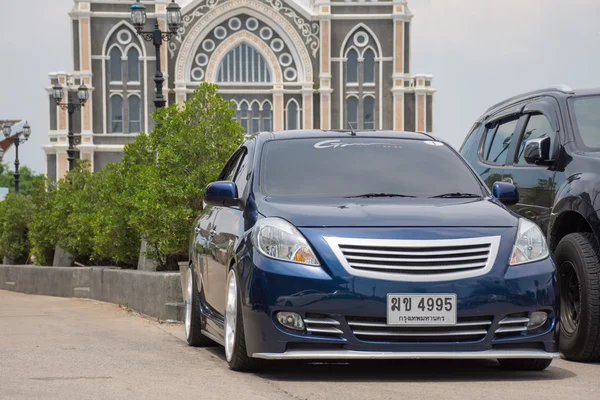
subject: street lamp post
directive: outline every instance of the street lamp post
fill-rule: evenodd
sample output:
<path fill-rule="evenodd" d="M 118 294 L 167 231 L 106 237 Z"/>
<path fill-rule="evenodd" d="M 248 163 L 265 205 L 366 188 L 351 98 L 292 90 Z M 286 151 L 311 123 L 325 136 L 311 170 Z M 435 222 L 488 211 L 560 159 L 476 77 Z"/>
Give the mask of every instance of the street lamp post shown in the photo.
<path fill-rule="evenodd" d="M 89 90 L 83 83 L 78 89 L 77 95 L 80 103 L 73 103 L 67 94 L 67 103 L 61 103 L 61 101 L 64 96 L 64 90 L 60 83 L 56 83 L 53 87 L 52 91 L 52 95 L 55 100 L 57 105 L 62 109 L 68 111 L 68 140 L 69 146 L 67 152 L 70 171 L 74 169 L 75 163 L 75 144 L 80 144 L 80 138 L 78 134 L 76 139 L 73 130 L 73 116 L 74 112 L 81 109 L 85 104 L 89 97 Z"/>
<path fill-rule="evenodd" d="M 160 51 L 163 41 L 167 41 L 171 40 L 181 26 L 181 8 L 174 0 L 167 6 L 167 19 L 168 31 L 164 32 L 160 30 L 157 18 L 153 31 L 143 31 L 144 26 L 147 18 L 145 6 L 138 0 L 131 7 L 131 20 L 136 30 L 138 35 L 148 42 L 153 42 L 156 53 L 156 70 L 154 79 L 156 86 L 156 96 L 154 103 L 156 108 L 165 107 L 166 101 L 163 95 L 163 87 L 164 79 L 161 67 L 161 55 Z"/>
<path fill-rule="evenodd" d="M 15 136 L 11 138 L 12 128 L 8 121 L 5 121 L 3 128 L 3 133 L 6 139 L 13 143 L 15 146 L 16 153 L 14 165 L 15 165 L 14 182 L 15 180 L 15 193 L 19 194 L 20 173 L 19 172 L 19 145 L 23 143 L 28 140 L 31 134 L 31 129 L 28 123 L 26 122 L 21 132 L 18 132 Z M 0 161 L 4 154 L 4 150 L 0 149 Z"/>

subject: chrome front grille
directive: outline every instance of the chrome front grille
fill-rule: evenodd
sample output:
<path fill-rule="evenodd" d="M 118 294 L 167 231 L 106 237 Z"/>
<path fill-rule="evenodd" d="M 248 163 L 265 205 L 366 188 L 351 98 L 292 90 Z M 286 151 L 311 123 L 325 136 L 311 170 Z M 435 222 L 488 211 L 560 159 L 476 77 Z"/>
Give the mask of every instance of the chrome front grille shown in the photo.
<path fill-rule="evenodd" d="M 378 239 L 360 239 L 329 237 L 324 237 L 346 270 L 353 275 L 367 277 L 409 281 L 434 281 L 458 279 L 482 275 L 488 272 L 493 266 L 497 253 L 500 240 L 500 236 L 462 239 L 438 240 L 400 240 Z"/>
<path fill-rule="evenodd" d="M 338 337 L 343 334 L 343 331 L 339 329 L 339 322 L 326 316 L 317 314 L 307 314 L 306 318 L 304 318 L 304 322 L 307 333 L 314 335 L 321 336 L 333 336 Z"/>
<path fill-rule="evenodd" d="M 492 316 L 479 316 L 477 317 L 459 317 L 456 325 L 452 326 L 434 327 L 388 326 L 385 318 L 347 317 L 347 322 L 351 329 L 354 335 L 358 340 L 372 342 L 467 342 L 484 340 L 492 323 Z"/>

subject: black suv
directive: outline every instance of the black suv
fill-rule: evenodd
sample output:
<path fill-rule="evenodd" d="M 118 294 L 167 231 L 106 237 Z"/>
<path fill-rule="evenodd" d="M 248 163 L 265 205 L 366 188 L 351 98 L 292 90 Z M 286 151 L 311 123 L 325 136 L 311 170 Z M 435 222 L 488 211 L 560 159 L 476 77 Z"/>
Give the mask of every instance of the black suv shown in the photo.
<path fill-rule="evenodd" d="M 460 152 L 491 189 L 496 181 L 512 182 L 519 189 L 520 201 L 511 209 L 537 223 L 545 233 L 558 266 L 561 293 L 560 344 L 561 351 L 569 360 L 584 361 L 600 360 L 600 90 L 572 90 L 564 85 L 515 96 L 491 107 L 476 122 L 461 147 Z"/>

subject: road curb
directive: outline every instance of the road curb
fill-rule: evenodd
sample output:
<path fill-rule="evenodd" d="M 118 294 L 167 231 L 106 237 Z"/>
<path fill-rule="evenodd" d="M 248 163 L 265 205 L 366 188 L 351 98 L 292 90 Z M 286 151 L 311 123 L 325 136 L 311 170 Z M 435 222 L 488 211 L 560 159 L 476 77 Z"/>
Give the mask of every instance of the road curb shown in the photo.
<path fill-rule="evenodd" d="M 63 297 L 87 298 L 122 305 L 143 314 L 162 320 L 182 321 L 184 316 L 180 274 L 176 272 L 151 272 L 131 270 L 123 270 L 110 267 L 49 267 L 0 265 L 0 289 L 22 293 Z"/>

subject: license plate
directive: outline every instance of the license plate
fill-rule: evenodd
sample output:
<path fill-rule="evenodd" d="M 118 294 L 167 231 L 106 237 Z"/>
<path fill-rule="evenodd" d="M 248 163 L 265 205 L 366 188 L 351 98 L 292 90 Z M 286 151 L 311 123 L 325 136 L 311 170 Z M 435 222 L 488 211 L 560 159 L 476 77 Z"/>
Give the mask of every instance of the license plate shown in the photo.
<path fill-rule="evenodd" d="M 388 294 L 387 299 L 387 325 L 433 326 L 439 326 L 456 325 L 456 294 L 425 294 L 421 295 L 409 294 Z"/>

